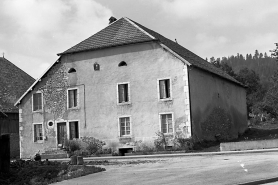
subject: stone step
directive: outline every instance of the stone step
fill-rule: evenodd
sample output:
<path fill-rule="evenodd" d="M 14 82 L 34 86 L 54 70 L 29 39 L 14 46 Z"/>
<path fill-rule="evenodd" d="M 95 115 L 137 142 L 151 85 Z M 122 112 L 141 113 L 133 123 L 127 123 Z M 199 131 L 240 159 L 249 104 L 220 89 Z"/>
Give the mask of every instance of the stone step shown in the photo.
<path fill-rule="evenodd" d="M 44 159 L 55 159 L 68 158 L 67 153 L 62 153 L 60 154 L 41 154 L 41 158 Z"/>

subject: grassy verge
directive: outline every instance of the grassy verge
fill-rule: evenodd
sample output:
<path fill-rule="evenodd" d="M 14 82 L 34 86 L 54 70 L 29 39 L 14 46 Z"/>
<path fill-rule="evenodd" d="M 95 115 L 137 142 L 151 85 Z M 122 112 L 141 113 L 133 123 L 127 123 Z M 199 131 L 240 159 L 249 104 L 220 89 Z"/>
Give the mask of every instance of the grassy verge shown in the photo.
<path fill-rule="evenodd" d="M 52 183 L 74 178 L 98 172 L 105 171 L 105 169 L 103 168 L 92 166 L 87 166 L 83 165 L 77 166 L 68 165 L 67 163 L 63 163 L 46 161 L 28 161 L 18 160 L 14 162 L 11 162 L 11 166 L 10 173 L 0 173 L 0 185 L 11 185 L 9 184 L 17 185 L 46 185 Z"/>

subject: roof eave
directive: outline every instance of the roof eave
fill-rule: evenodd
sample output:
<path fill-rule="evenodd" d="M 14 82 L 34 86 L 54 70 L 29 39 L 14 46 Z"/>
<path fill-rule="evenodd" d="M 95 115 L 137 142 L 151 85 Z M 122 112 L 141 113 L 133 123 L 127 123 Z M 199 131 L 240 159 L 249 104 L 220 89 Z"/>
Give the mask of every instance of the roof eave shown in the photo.
<path fill-rule="evenodd" d="M 33 87 L 40 81 L 41 81 L 41 80 L 46 73 L 50 70 L 55 63 L 60 61 L 60 56 L 53 64 L 49 66 L 45 72 L 40 76 L 41 77 L 37 79 L 25 92 L 16 102 L 14 105 L 15 106 L 16 106 L 21 103 L 19 102 L 26 96 L 28 92 L 32 91 Z"/>
<path fill-rule="evenodd" d="M 119 44 L 111 46 L 107 46 L 96 48 L 86 49 L 77 51 L 69 52 L 58 53 L 57 55 L 60 56 L 68 54 L 71 54 L 83 52 L 92 51 L 99 50 L 107 48 L 111 48 L 120 46 L 131 45 L 139 43 L 144 43 L 149 42 L 158 41 L 158 39 L 153 39 L 149 40 L 137 42 L 134 42 Z"/>

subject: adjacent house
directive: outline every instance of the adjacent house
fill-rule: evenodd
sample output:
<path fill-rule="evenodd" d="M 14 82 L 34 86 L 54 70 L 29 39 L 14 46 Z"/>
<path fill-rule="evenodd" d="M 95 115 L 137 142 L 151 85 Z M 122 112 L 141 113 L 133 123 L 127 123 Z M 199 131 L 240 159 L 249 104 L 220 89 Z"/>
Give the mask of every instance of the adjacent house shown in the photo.
<path fill-rule="evenodd" d="M 5 134 L 10 134 L 10 139 L 11 157 L 19 156 L 19 118 L 18 114 L 19 112 L 18 108 L 13 105 L 21 96 L 32 84 L 35 80 L 30 76 L 26 73 L 13 64 L 4 57 L 0 57 L 0 135 Z"/>
<path fill-rule="evenodd" d="M 20 111 L 20 135 L 21 157 L 28 157 L 38 151 L 45 151 L 62 146 L 65 138 L 70 139 L 91 136 L 106 142 L 106 147 L 112 147 L 118 150 L 128 149 L 136 150 L 136 141 L 152 144 L 160 131 L 170 138 L 178 134 L 187 138 L 191 137 L 198 141 L 208 140 L 237 138 L 239 134 L 243 133 L 247 127 L 247 116 L 245 88 L 237 81 L 219 69 L 177 43 L 157 33 L 126 17 L 117 20 L 111 16 L 109 26 L 67 50 L 58 54 L 59 58 L 23 95 L 16 103 Z"/>

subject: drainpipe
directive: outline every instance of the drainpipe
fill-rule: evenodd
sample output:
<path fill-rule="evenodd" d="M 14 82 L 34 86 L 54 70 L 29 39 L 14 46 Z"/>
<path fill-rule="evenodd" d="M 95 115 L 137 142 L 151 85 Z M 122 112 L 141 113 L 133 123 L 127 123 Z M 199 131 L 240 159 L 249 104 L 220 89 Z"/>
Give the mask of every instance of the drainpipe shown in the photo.
<path fill-rule="evenodd" d="M 190 66 L 187 66 L 188 81 L 189 94 L 189 98 L 190 110 L 190 118 L 191 132 L 191 136 L 193 139 L 193 132 L 192 117 L 192 110 L 191 97 L 191 93 L 190 88 L 191 90 L 190 85 L 190 73 L 189 75 L 190 69 L 189 71 Z"/>

